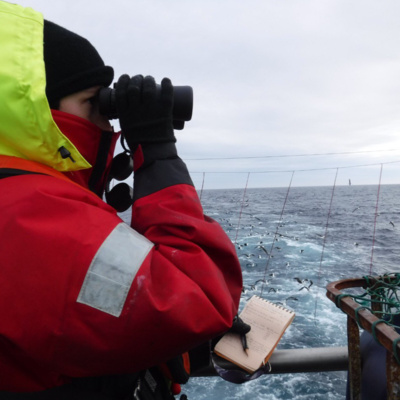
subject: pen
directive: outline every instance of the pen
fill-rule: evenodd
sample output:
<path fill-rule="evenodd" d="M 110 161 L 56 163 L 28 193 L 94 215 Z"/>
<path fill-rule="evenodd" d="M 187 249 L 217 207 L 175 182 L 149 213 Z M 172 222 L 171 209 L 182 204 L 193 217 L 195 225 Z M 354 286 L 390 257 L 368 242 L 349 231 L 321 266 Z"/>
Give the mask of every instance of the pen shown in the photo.
<path fill-rule="evenodd" d="M 247 334 L 243 333 L 239 336 L 241 336 L 241 340 L 243 348 L 243 349 L 248 356 L 248 347 L 246 335 Z"/>

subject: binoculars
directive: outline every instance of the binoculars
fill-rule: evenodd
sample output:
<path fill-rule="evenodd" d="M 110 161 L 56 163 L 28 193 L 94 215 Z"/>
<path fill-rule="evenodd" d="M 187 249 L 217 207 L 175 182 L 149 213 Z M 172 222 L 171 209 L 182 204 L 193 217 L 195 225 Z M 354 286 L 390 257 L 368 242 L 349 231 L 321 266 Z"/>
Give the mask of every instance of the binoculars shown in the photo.
<path fill-rule="evenodd" d="M 111 189 L 110 184 L 111 180 L 115 179 L 119 181 L 125 180 L 132 173 L 133 167 L 132 157 L 125 152 L 114 157 L 106 186 L 105 196 L 107 203 L 114 207 L 118 212 L 122 212 L 128 209 L 133 204 L 133 189 L 127 184 L 122 182 L 118 184 Z M 174 129 L 179 130 L 183 129 L 186 121 L 190 121 L 192 117 L 193 105 L 193 89 L 189 86 L 173 86 L 173 108 L 172 112 L 173 118 L 173 125 Z M 98 98 L 99 104 L 99 109 L 100 113 L 110 119 L 115 119 L 119 118 L 116 103 L 116 90 L 114 84 L 114 88 L 104 88 L 100 89 Z M 161 91 L 161 85 L 156 84 L 156 95 L 160 95 Z"/>
<path fill-rule="evenodd" d="M 193 89 L 189 86 L 173 86 L 173 129 L 180 130 L 184 128 L 184 123 L 191 120 L 193 107 Z M 107 116 L 108 119 L 118 119 L 118 114 L 116 104 L 115 94 L 116 90 L 112 88 L 102 88 L 99 92 L 99 110 L 101 114 Z M 161 91 L 161 87 L 158 83 L 156 86 L 158 94 Z"/>

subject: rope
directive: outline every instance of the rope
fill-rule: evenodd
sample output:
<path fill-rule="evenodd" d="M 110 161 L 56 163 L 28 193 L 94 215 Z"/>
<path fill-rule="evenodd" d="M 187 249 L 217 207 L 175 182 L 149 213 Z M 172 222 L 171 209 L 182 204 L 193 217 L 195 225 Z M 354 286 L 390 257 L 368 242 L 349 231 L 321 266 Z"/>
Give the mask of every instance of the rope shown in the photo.
<path fill-rule="evenodd" d="M 378 344 L 380 343 L 378 337 L 377 339 L 376 330 L 376 325 L 380 324 L 381 323 L 386 323 L 388 322 L 382 319 L 380 319 L 371 324 L 372 331 L 372 335 L 374 339 Z"/>
<path fill-rule="evenodd" d="M 381 164 L 379 182 L 378 187 L 376 204 L 375 211 L 374 225 L 373 236 L 372 246 L 371 253 L 371 258 L 369 274 L 372 275 L 373 259 L 375 243 L 376 227 L 377 220 L 378 214 L 378 209 L 380 193 L 381 183 L 382 176 L 383 164 Z"/>
<path fill-rule="evenodd" d="M 340 308 L 341 299 L 345 297 L 350 297 L 361 306 L 355 309 L 355 319 L 359 327 L 363 328 L 359 318 L 359 312 L 362 310 L 367 310 L 379 319 L 371 324 L 372 329 L 371 333 L 376 342 L 381 344 L 376 334 L 376 326 L 382 322 L 393 328 L 398 332 L 400 331 L 400 273 L 389 273 L 376 278 L 369 276 L 363 276 L 366 288 L 364 292 L 358 295 L 345 293 L 336 296 L 335 301 L 336 306 Z M 400 336 L 393 341 L 393 354 L 400 365 L 400 358 L 398 352 L 397 346 L 400 341 Z M 379 305 L 379 309 L 377 309 L 376 305 Z"/>
<path fill-rule="evenodd" d="M 318 281 L 318 285 L 320 285 L 320 283 L 322 272 L 322 265 L 326 244 L 326 240 L 328 232 L 328 228 L 331 214 L 333 201 L 336 185 L 337 178 L 339 169 L 337 167 L 332 190 L 330 202 L 325 229 L 325 234 L 324 234 L 322 250 L 320 260 L 319 266 Z M 317 309 L 318 303 L 318 295 L 317 293 L 315 304 L 314 317 L 314 321 L 316 322 Z"/>
<path fill-rule="evenodd" d="M 200 200 L 201 200 L 203 192 L 205 179 L 205 172 L 203 172 L 203 176 L 201 188 L 200 193 L 200 197 L 199 195 Z"/>
<path fill-rule="evenodd" d="M 391 161 L 382 163 L 378 163 L 362 164 L 334 167 L 314 168 L 296 169 L 295 172 L 302 172 L 323 171 L 339 169 L 350 169 L 364 167 L 372 167 L 380 165 L 385 165 L 396 164 L 400 163 L 400 159 L 395 161 Z M 289 170 L 272 170 L 254 171 L 250 171 L 250 173 L 255 174 L 279 173 L 288 173 L 293 171 L 293 169 Z M 212 174 L 239 174 L 248 173 L 248 171 L 223 171 L 207 171 L 207 173 Z M 203 173 L 198 171 L 190 170 L 190 174 Z"/>
<path fill-rule="evenodd" d="M 340 302 L 343 297 L 350 297 L 357 303 L 361 305 L 360 307 L 356 309 L 356 316 L 357 322 L 359 322 L 357 315 L 359 310 L 366 309 L 376 316 L 380 317 L 380 321 L 385 323 L 395 328 L 400 328 L 400 321 L 395 323 L 394 317 L 400 316 L 400 273 L 392 273 L 388 274 L 385 274 L 380 277 L 376 278 L 369 276 L 364 276 L 363 279 L 365 280 L 366 288 L 364 293 L 358 295 L 352 294 L 342 294 L 336 297 L 335 302 L 340 309 Z M 372 305 L 379 305 L 380 310 L 374 310 Z M 370 307 L 366 305 L 370 303 Z"/>
<path fill-rule="evenodd" d="M 295 171 L 292 171 L 291 179 L 290 180 L 283 206 L 281 212 L 279 220 L 277 224 L 276 229 L 271 245 L 270 252 L 269 251 L 267 262 L 264 271 L 263 279 L 264 283 L 262 284 L 260 296 L 262 297 L 264 288 L 265 286 L 266 279 L 266 275 L 268 270 L 269 264 L 271 258 L 274 245 L 276 238 L 278 234 L 279 226 L 281 225 L 283 214 L 285 209 L 289 194 L 293 179 L 293 178 Z"/>
<path fill-rule="evenodd" d="M 240 160 L 255 159 L 278 158 L 304 157 L 321 156 L 345 155 L 349 155 L 371 153 L 377 153 L 377 150 L 365 150 L 367 151 L 341 152 L 314 153 L 298 154 L 271 155 L 259 156 L 253 156 L 219 157 L 214 157 L 192 158 L 184 158 L 187 160 L 194 161 L 217 160 Z M 379 150 L 379 153 L 386 152 L 394 152 L 399 150 L 397 149 L 389 149 L 387 150 Z"/>
<path fill-rule="evenodd" d="M 245 186 L 242 199 L 240 212 L 238 221 L 238 225 L 236 231 L 235 242 L 234 240 L 235 246 L 237 243 L 237 239 L 240 226 L 243 209 L 245 200 L 245 197 L 247 190 L 250 174 L 250 171 L 247 175 L 246 185 Z"/>
<path fill-rule="evenodd" d="M 337 168 L 336 172 L 332 189 L 330 203 L 325 227 L 325 231 L 323 241 L 322 251 L 321 254 L 319 266 L 319 281 L 321 277 L 322 268 L 322 264 L 324 256 L 324 254 L 326 246 L 326 239 L 327 237 L 330 218 L 332 211 L 332 207 L 336 184 L 338 174 L 338 170 Z"/>
<path fill-rule="evenodd" d="M 371 312 L 372 312 L 371 308 L 365 307 L 366 306 L 362 306 L 358 307 L 355 311 L 355 317 L 357 318 L 355 318 L 358 325 L 361 326 L 361 324 L 359 318 L 359 312 L 363 310 L 367 310 Z"/>

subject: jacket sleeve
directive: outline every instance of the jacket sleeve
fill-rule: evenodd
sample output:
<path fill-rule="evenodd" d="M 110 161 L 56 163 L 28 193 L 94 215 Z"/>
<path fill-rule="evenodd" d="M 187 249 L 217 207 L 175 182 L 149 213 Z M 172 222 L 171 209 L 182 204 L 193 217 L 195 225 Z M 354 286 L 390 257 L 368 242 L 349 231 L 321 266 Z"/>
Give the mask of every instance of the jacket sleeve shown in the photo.
<path fill-rule="evenodd" d="M 241 268 L 233 245 L 218 223 L 204 215 L 199 199 L 183 162 L 177 157 L 164 160 L 156 160 L 135 174 L 135 199 L 132 211 L 131 228 L 118 224 L 95 255 L 99 259 L 115 260 L 105 264 L 112 265 L 120 257 L 119 265 L 126 263 L 129 277 L 117 289 L 107 282 L 102 286 L 109 286 L 112 294 L 110 301 L 103 295 L 96 297 L 99 276 L 103 267 L 101 262 L 92 262 L 79 295 L 78 302 L 82 303 L 82 317 L 90 327 L 96 318 L 102 321 L 97 333 L 99 344 L 107 353 L 104 359 L 108 364 L 100 364 L 96 354 L 86 358 L 85 371 L 73 371 L 82 375 L 89 370 L 104 374 L 139 370 L 165 361 L 206 341 L 227 330 L 231 325 L 238 308 L 242 285 Z M 81 355 L 87 352 L 80 343 L 76 351 Z M 105 280 L 115 280 L 108 267 Z M 74 354 L 69 353 L 70 365 L 76 364 L 73 360 Z M 113 255 L 108 254 L 111 248 L 118 248 Z"/>
<path fill-rule="evenodd" d="M 135 201 L 132 211 L 132 227 L 154 244 L 136 276 L 134 291 L 138 309 L 147 310 L 146 322 L 147 328 L 158 324 L 163 336 L 153 339 L 157 344 L 157 353 L 167 358 L 189 349 L 227 330 L 231 325 L 237 311 L 242 285 L 240 265 L 233 245 L 218 223 L 203 214 L 202 206 L 185 165 L 176 154 L 175 144 L 170 143 L 163 145 L 144 150 L 144 160 L 154 160 L 138 170 L 135 175 Z M 158 155 L 173 153 L 173 157 L 163 159 Z M 149 342 L 150 330 L 140 340 Z"/>

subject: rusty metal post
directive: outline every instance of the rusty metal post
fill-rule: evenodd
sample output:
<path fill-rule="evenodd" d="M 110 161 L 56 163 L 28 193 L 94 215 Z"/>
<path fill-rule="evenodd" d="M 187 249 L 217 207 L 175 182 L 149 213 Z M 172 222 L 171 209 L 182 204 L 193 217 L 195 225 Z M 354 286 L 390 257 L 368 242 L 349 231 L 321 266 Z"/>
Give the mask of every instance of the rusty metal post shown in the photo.
<path fill-rule="evenodd" d="M 348 338 L 349 360 L 350 390 L 351 399 L 356 400 L 361 400 L 361 372 L 360 339 L 357 321 L 360 323 L 360 327 L 373 334 L 376 340 L 387 350 L 386 365 L 387 391 L 387 398 L 393 400 L 400 400 L 400 366 L 397 362 L 394 351 L 400 354 L 400 347 L 399 334 L 393 328 L 382 321 L 374 313 L 381 310 L 380 306 L 378 302 L 372 305 L 372 313 L 350 298 L 352 297 L 345 294 L 340 290 L 358 287 L 366 288 L 366 283 L 365 279 L 357 278 L 338 281 L 328 284 L 327 289 L 327 297 L 331 299 L 348 317 Z M 398 282 L 396 287 L 400 288 Z M 372 278 L 376 281 L 379 278 Z M 390 283 L 392 278 L 387 281 Z"/>
<path fill-rule="evenodd" d="M 382 306 L 379 302 L 375 301 L 377 300 L 377 296 L 375 295 L 371 295 L 372 305 L 371 303 L 371 308 L 373 312 L 382 312 Z"/>
<path fill-rule="evenodd" d="M 388 400 L 400 400 L 400 367 L 395 358 L 392 352 L 387 351 L 386 358 L 386 364 L 387 386 L 387 396 Z"/>
<path fill-rule="evenodd" d="M 350 400 L 361 400 L 361 364 L 360 341 L 360 337 L 358 325 L 356 321 L 348 315 L 347 320 L 348 350 L 349 352 L 349 372 L 350 394 Z"/>

